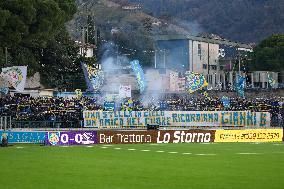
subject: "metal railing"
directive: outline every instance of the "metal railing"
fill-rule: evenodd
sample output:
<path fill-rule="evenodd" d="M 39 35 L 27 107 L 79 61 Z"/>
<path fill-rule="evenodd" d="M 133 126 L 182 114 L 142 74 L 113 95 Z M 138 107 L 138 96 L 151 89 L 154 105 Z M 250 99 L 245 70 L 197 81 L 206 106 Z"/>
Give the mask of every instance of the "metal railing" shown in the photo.
<path fill-rule="evenodd" d="M 11 129 L 11 116 L 1 116 L 0 119 L 0 130 L 6 130 Z"/>
<path fill-rule="evenodd" d="M 24 129 L 31 129 L 35 128 L 39 129 L 43 128 L 42 129 L 50 128 L 54 129 L 67 128 L 81 128 L 81 124 L 79 122 L 69 121 L 64 122 L 62 121 L 18 121 L 12 120 L 11 125 L 11 129 L 19 128 Z"/>

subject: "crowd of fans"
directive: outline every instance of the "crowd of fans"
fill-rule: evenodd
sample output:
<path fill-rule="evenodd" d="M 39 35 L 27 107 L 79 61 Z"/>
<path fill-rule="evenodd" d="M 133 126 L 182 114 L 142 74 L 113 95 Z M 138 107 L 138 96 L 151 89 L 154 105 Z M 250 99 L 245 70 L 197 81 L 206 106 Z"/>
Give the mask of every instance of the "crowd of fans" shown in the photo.
<path fill-rule="evenodd" d="M 101 98 L 89 98 L 85 97 L 77 98 L 41 97 L 37 98 L 29 97 L 15 97 L 8 96 L 0 98 L 0 110 L 1 116 L 11 116 L 13 122 L 21 122 L 25 121 L 40 122 L 44 121 L 54 123 L 52 122 L 68 123 L 73 123 L 78 126 L 83 119 L 82 115 L 84 110 L 110 110 L 104 106 L 105 99 Z M 160 110 L 169 111 L 173 110 L 178 111 L 218 111 L 222 110 L 235 111 L 248 110 L 257 112 L 262 111 L 271 112 L 271 124 L 275 126 L 282 126 L 284 114 L 284 97 L 278 97 L 267 99 L 261 98 L 257 98 L 253 100 L 249 100 L 238 98 L 230 98 L 230 105 L 225 107 L 221 99 L 217 97 L 213 98 L 191 98 L 187 96 L 171 96 L 158 100 L 151 97 L 146 100 L 132 100 L 127 99 L 123 101 L 116 102 L 115 105 L 114 110 L 118 111 L 123 110 Z"/>

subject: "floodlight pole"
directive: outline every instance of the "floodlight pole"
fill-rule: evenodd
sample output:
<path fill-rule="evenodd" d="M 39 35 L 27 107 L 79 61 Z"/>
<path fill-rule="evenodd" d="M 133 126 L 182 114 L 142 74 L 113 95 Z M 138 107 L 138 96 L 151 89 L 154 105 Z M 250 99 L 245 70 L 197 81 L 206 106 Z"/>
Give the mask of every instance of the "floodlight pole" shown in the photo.
<path fill-rule="evenodd" d="M 238 65 L 239 69 L 239 75 L 241 74 L 241 70 L 240 72 L 241 68 L 241 62 L 240 53 L 239 55 Z"/>
<path fill-rule="evenodd" d="M 5 66 L 9 65 L 8 64 L 8 49 L 9 48 L 5 47 Z"/>

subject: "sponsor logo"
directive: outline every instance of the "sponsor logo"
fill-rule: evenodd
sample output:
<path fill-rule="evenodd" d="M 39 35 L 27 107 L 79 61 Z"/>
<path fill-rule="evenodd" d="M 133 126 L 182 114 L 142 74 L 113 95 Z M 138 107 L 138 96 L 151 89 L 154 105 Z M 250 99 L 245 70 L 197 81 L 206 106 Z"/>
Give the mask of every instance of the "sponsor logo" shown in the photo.
<path fill-rule="evenodd" d="M 58 143 L 60 139 L 59 136 L 60 134 L 57 132 L 49 132 L 48 135 L 48 140 L 51 145 L 57 145 L 57 143 Z"/>
<path fill-rule="evenodd" d="M 101 144 L 128 144 L 137 143 L 135 144 L 142 143 L 176 143 L 209 142 L 213 142 L 215 137 L 215 131 L 209 130 L 188 130 L 186 131 L 104 131 L 98 132 L 98 143 Z"/>
<path fill-rule="evenodd" d="M 156 141 L 156 132 L 150 131 L 120 131 L 122 132 L 116 131 L 104 131 L 106 132 L 101 131 L 103 132 L 98 132 L 98 143 L 101 144 L 122 144 L 149 143 L 155 143 Z"/>
<path fill-rule="evenodd" d="M 267 142 L 282 141 L 283 134 L 283 130 L 281 129 L 249 129 L 247 130 L 218 130 L 216 131 L 215 142 Z"/>
<path fill-rule="evenodd" d="M 203 142 L 213 142 L 214 140 L 214 134 L 212 131 L 208 131 L 208 133 L 206 130 L 202 131 L 203 130 L 198 131 L 194 130 L 192 130 L 187 131 L 158 131 L 157 143 L 189 143 L 198 142 L 196 143 Z"/>
<path fill-rule="evenodd" d="M 50 145 L 85 145 L 96 144 L 97 142 L 97 133 L 94 131 L 86 131 L 88 132 L 82 131 L 76 131 L 72 132 L 48 132 L 46 133 L 46 137 L 45 144 Z"/>

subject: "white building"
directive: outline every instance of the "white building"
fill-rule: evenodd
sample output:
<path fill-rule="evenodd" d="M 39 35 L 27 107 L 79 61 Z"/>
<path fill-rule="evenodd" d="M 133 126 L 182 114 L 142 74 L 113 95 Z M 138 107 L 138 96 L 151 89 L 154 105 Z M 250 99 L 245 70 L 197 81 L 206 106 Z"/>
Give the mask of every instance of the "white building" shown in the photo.
<path fill-rule="evenodd" d="M 233 64 L 242 54 L 248 52 L 252 52 L 252 48 L 249 44 L 238 43 L 226 40 L 206 38 L 202 37 L 198 37 L 189 35 L 163 35 L 161 36 L 157 36 L 155 40 L 155 68 L 162 69 L 170 69 L 177 72 L 191 71 L 197 73 L 203 74 L 206 78 L 209 84 L 208 88 L 216 89 L 223 88 L 227 88 L 229 84 L 233 83 L 235 74 L 229 72 L 232 72 Z"/>
<path fill-rule="evenodd" d="M 93 57 L 94 55 L 94 51 L 96 48 L 96 46 L 91 44 L 84 44 L 80 42 L 76 41 L 76 42 L 79 46 L 79 50 L 78 54 L 85 57 Z"/>

